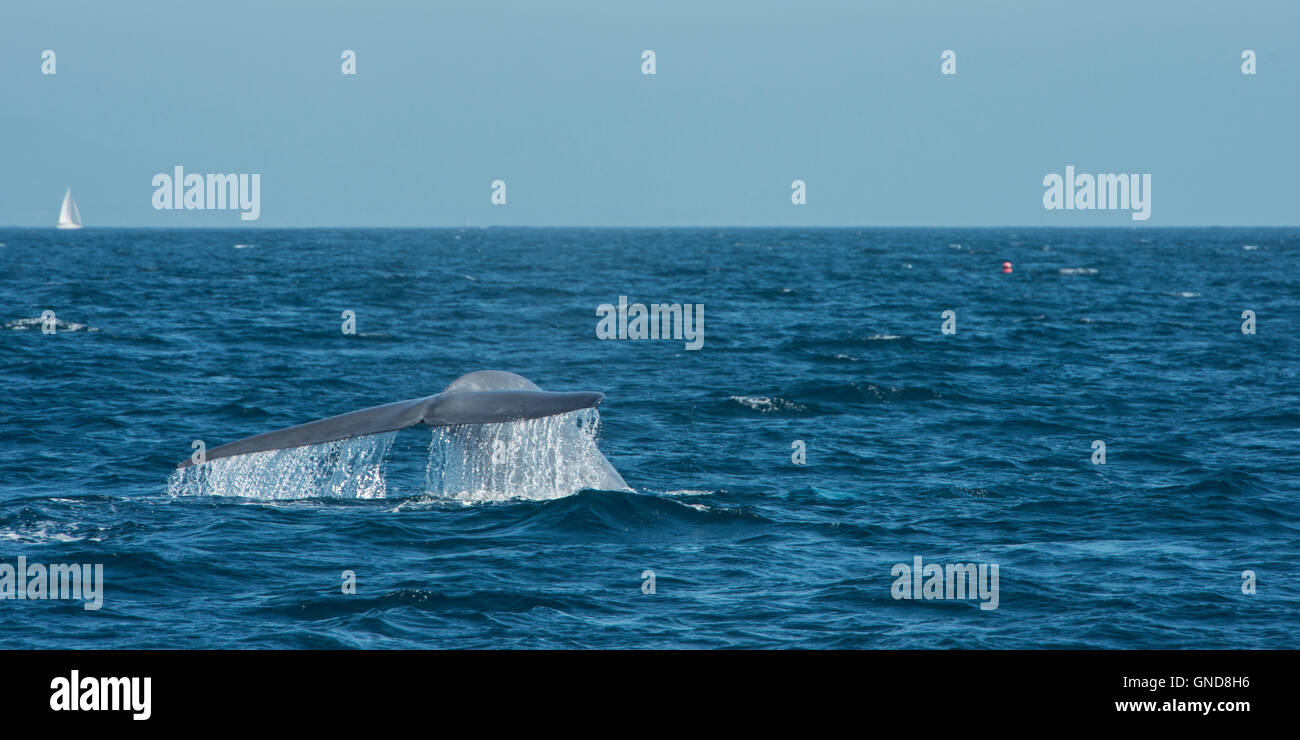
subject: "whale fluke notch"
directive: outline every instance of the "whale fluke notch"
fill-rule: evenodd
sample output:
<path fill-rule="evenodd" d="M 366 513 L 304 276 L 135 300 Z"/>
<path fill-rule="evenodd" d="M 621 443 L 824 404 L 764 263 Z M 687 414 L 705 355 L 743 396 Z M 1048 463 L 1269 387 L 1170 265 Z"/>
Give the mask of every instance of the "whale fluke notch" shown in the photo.
<path fill-rule="evenodd" d="M 514 373 L 490 370 L 469 373 L 452 382 L 443 392 L 430 396 L 376 406 L 249 437 L 207 450 L 205 461 L 250 453 L 292 448 L 399 430 L 423 423 L 429 426 L 445 426 L 508 422 L 540 418 L 597 406 L 605 397 L 600 391 L 558 392 L 543 391 L 530 381 Z M 194 464 L 188 457 L 176 467 L 184 468 Z"/>

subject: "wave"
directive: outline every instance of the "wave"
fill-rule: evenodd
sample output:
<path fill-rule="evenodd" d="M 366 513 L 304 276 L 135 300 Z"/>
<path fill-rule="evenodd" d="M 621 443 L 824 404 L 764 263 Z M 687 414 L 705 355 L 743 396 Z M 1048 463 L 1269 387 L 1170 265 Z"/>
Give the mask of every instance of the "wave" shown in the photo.
<path fill-rule="evenodd" d="M 543 502 L 511 526 L 543 532 L 552 537 L 563 537 L 567 532 L 585 542 L 591 538 L 602 534 L 624 541 L 630 536 L 638 534 L 654 539 L 662 537 L 665 532 L 676 529 L 698 533 L 699 526 L 717 526 L 728 528 L 737 525 L 765 524 L 771 521 L 750 507 L 715 506 L 697 502 L 682 502 L 667 497 L 629 492 L 604 492 L 589 491 L 555 501 Z"/>
<path fill-rule="evenodd" d="M 40 330 L 46 320 L 40 317 L 33 318 L 22 318 L 9 321 L 2 326 L 6 329 L 19 331 L 32 330 Z M 94 332 L 100 331 L 98 328 L 84 324 L 74 322 L 70 322 L 55 318 L 52 323 L 56 332 L 60 331 L 73 332 L 79 331 Z"/>
<path fill-rule="evenodd" d="M 802 352 L 814 357 L 830 359 L 842 359 L 855 353 L 878 351 L 895 351 L 915 346 L 917 340 L 907 335 L 883 332 L 867 334 L 854 334 L 849 336 L 827 337 L 811 334 L 797 336 L 782 342 L 778 348 L 781 352 Z"/>
<path fill-rule="evenodd" d="M 764 413 L 770 413 L 774 411 L 803 411 L 808 408 L 804 405 L 793 402 L 780 397 L 762 396 L 733 396 L 728 399 L 748 408 Z"/>
<path fill-rule="evenodd" d="M 14 521 L 10 527 L 10 522 L 0 519 L 0 543 L 5 543 L 26 545 L 52 543 L 68 543 L 86 541 L 99 541 L 100 537 L 87 533 L 80 533 L 78 524 L 45 519 L 33 522 Z"/>
<path fill-rule="evenodd" d="M 843 404 L 869 404 L 934 400 L 942 398 L 943 394 L 925 387 L 909 387 L 887 386 L 864 382 L 851 381 L 843 383 L 826 384 L 822 383 L 805 383 L 779 395 L 733 395 L 728 397 L 727 402 L 764 414 L 813 415 L 831 413 L 842 413 L 846 410 L 836 406 Z"/>
<path fill-rule="evenodd" d="M 921 401 L 940 399 L 941 394 L 926 387 L 881 385 L 858 381 L 850 381 L 843 383 L 826 384 L 822 383 L 805 383 L 796 388 L 793 397 L 801 399 L 811 399 L 817 401 L 859 403 L 888 403 L 896 401 Z"/>

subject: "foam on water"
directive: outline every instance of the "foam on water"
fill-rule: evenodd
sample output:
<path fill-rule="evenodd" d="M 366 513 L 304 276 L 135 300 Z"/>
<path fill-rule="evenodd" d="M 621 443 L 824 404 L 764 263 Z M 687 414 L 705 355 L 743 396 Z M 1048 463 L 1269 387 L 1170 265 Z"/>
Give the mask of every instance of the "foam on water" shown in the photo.
<path fill-rule="evenodd" d="M 462 501 L 543 500 L 567 496 L 584 489 L 609 490 L 630 490 L 624 480 L 597 448 L 596 439 L 599 426 L 599 412 L 592 408 L 536 419 L 507 423 L 438 427 L 433 429 L 425 486 L 431 496 Z"/>
<path fill-rule="evenodd" d="M 395 439 L 397 431 L 320 444 L 240 455 L 209 461 L 203 465 L 186 467 L 173 472 L 168 484 L 168 493 L 173 496 L 216 495 L 270 500 L 308 498 L 351 498 L 370 499 L 386 497 L 388 488 L 383 468 L 385 455 Z"/>
<path fill-rule="evenodd" d="M 33 317 L 29 318 L 21 318 L 9 321 L 4 324 L 4 328 L 18 331 L 22 331 L 42 328 L 46 320 L 41 317 Z M 50 321 L 56 332 L 68 332 L 81 331 L 98 332 L 99 328 L 76 322 L 70 322 L 55 318 Z"/>
<path fill-rule="evenodd" d="M 756 396 L 733 396 L 728 399 L 751 409 L 764 413 L 780 410 L 787 410 L 802 411 L 807 409 L 804 405 L 778 397 Z"/>

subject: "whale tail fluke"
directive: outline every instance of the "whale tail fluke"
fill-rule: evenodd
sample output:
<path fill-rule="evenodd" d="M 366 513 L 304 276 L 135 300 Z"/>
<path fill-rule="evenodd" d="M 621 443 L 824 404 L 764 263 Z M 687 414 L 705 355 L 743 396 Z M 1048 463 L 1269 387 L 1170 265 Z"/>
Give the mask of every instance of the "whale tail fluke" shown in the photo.
<path fill-rule="evenodd" d="M 510 422 L 541 418 L 597 406 L 605 396 L 598 392 L 545 392 L 523 377 L 509 372 L 488 370 L 470 373 L 459 378 L 439 394 L 376 406 L 249 437 L 208 450 L 204 457 L 205 462 L 230 456 L 299 447 L 400 430 L 422 423 L 432 427 Z M 176 467 L 184 468 L 194 464 L 188 457 Z"/>

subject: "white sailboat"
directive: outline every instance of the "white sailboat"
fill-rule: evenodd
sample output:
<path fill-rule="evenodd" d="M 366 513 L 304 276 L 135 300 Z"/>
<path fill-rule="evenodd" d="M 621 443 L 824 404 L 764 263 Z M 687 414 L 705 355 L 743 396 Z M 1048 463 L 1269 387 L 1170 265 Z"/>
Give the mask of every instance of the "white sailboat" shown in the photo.
<path fill-rule="evenodd" d="M 60 210 L 57 226 L 58 229 L 78 229 L 82 228 L 82 221 L 74 199 L 71 194 L 70 188 L 68 188 Z"/>

